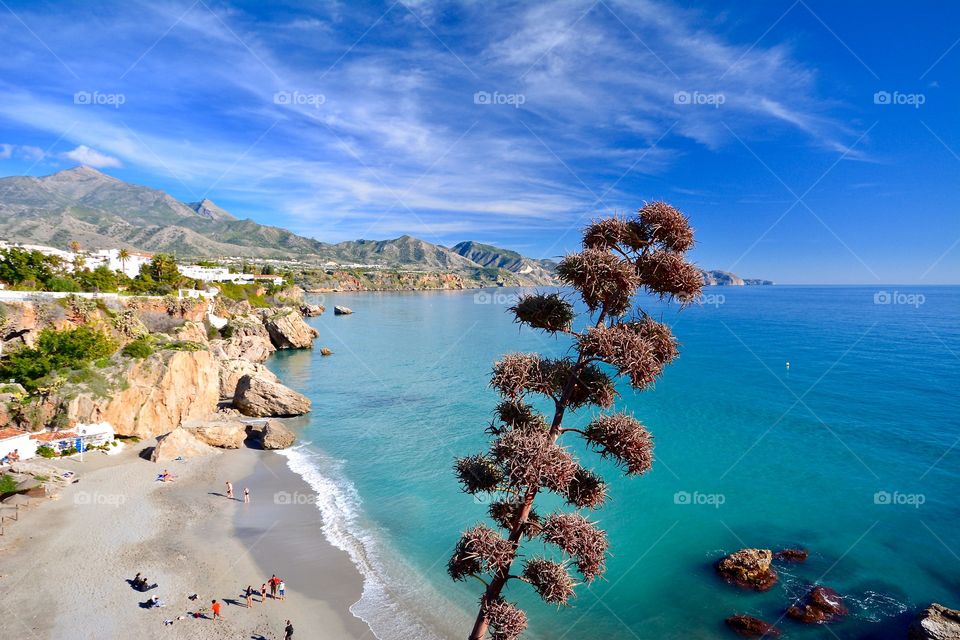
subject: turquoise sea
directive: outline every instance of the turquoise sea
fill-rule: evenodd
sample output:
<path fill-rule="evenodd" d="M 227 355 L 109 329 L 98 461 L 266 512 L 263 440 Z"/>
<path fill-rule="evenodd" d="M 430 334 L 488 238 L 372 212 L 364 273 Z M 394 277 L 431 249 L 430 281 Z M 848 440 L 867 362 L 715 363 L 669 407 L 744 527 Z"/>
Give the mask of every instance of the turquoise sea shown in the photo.
<path fill-rule="evenodd" d="M 652 390 L 637 394 L 623 386 L 619 407 L 634 413 L 655 435 L 657 460 L 650 474 L 629 480 L 570 440 L 582 459 L 606 473 L 612 498 L 596 518 L 609 535 L 612 553 L 605 579 L 580 588 L 572 607 L 560 609 L 540 603 L 524 584 L 513 585 L 508 596 L 524 605 L 531 619 L 531 638 L 683 639 L 732 637 L 721 621 L 732 613 L 748 613 L 773 622 L 812 582 L 831 586 L 846 598 L 851 616 L 829 628 L 806 628 L 785 618 L 779 624 L 786 637 L 901 638 L 914 611 L 934 601 L 960 607 L 960 287 L 775 287 L 707 288 L 702 303 L 684 309 L 650 300 L 637 301 L 673 327 L 682 345 L 681 356 Z M 323 535 L 349 551 L 366 577 L 364 598 L 353 611 L 368 621 L 379 638 L 466 638 L 482 585 L 451 583 L 444 568 L 460 531 L 485 517 L 485 505 L 460 492 L 451 468 L 454 457 L 483 450 L 496 395 L 486 386 L 493 361 L 511 350 L 563 354 L 569 343 L 515 325 L 506 310 L 517 290 L 499 289 L 457 292 L 332 294 L 323 297 L 329 313 L 311 320 L 335 355 L 325 358 L 315 351 L 278 353 L 269 364 L 286 383 L 311 397 L 314 411 L 302 420 L 304 446 L 288 453 L 290 465 L 316 487 L 327 522 Z M 782 548 L 807 547 L 812 554 L 805 564 L 781 566 L 781 582 L 764 594 L 739 591 L 717 580 L 711 564 L 723 554 L 744 547 Z M 352 307 L 353 316 L 333 316 L 333 303 Z M 588 422 L 586 413 L 570 424 Z"/>

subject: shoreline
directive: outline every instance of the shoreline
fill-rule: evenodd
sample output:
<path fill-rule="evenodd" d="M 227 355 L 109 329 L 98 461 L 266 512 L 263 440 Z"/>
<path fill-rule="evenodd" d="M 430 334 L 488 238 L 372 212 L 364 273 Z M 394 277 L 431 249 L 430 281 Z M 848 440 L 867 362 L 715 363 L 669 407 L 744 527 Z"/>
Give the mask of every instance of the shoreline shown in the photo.
<path fill-rule="evenodd" d="M 259 480 L 267 473 L 275 486 L 303 488 L 306 484 L 285 466 L 285 459 L 269 451 L 240 449 L 166 465 L 178 480 L 167 484 L 154 480 L 163 467 L 144 460 L 139 454 L 152 443 L 145 441 L 115 455 L 89 455 L 82 465 L 75 459 L 57 460 L 55 467 L 77 472 L 79 481 L 64 488 L 55 499 L 46 499 L 21 511 L 20 520 L 9 524 L 0 542 L 0 630 L 5 636 L 35 639 L 127 637 L 176 639 L 282 638 L 285 619 L 293 621 L 297 638 L 314 637 L 329 639 L 374 637 L 363 623 L 342 606 L 345 601 L 361 592 L 363 582 L 355 567 L 314 529 L 320 513 L 310 503 L 296 516 L 295 509 L 271 515 L 274 500 Z M 288 582 L 287 600 L 244 607 L 242 591 L 250 583 L 257 589 L 275 571 Z M 195 619 L 190 615 L 215 598 L 223 604 L 223 620 Z M 250 485 L 251 505 L 223 497 L 223 482 L 232 478 L 237 495 Z M 144 594 L 133 589 L 128 582 L 138 571 L 158 587 Z M 259 522 L 269 530 L 252 542 L 237 522 L 253 531 Z M 147 610 L 139 605 L 155 594 L 166 606 Z M 294 555 L 289 550 L 309 542 L 309 553 Z"/>

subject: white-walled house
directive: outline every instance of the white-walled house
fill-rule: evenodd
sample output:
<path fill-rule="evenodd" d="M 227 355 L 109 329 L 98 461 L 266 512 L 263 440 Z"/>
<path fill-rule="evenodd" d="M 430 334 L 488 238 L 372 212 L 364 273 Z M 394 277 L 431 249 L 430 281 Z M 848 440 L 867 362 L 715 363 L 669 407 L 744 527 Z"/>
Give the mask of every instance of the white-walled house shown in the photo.
<path fill-rule="evenodd" d="M 0 428 L 0 459 L 4 458 L 16 450 L 21 460 L 29 459 L 35 456 L 38 443 L 35 439 L 31 438 L 32 433 L 11 427 Z"/>
<path fill-rule="evenodd" d="M 141 267 L 152 260 L 153 254 L 133 251 L 128 251 L 129 256 L 121 261 L 119 249 L 101 249 L 87 253 L 85 259 L 85 266 L 91 270 L 103 265 L 107 266 L 111 271 L 122 271 L 128 278 L 133 278 L 139 275 Z"/>

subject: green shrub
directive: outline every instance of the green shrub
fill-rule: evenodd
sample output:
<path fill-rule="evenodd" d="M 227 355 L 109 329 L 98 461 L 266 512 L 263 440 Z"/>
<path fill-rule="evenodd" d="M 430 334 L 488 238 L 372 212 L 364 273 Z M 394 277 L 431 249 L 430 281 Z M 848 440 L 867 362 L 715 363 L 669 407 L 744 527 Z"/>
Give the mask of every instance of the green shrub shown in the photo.
<path fill-rule="evenodd" d="M 78 453 L 77 447 L 71 446 L 61 451 L 60 454 L 61 457 L 66 457 L 74 455 Z"/>
<path fill-rule="evenodd" d="M 114 352 L 116 345 L 110 336 L 87 326 L 82 326 L 74 329 L 58 331 L 51 328 L 45 329 L 41 332 L 35 347 L 20 349 L 6 356 L 0 365 L 0 379 L 13 379 L 20 383 L 29 391 L 37 391 L 39 381 L 55 371 L 62 369 L 82 369 L 92 362 L 109 356 Z"/>
<path fill-rule="evenodd" d="M 195 342 L 180 340 L 174 340 L 161 345 L 165 349 L 179 351 L 198 351 L 205 350 L 205 346 Z"/>
<path fill-rule="evenodd" d="M 0 476 L 0 494 L 12 493 L 17 490 L 17 482 L 13 476 L 8 475 Z"/>
<path fill-rule="evenodd" d="M 142 359 L 149 357 L 154 351 L 151 341 L 149 336 L 143 336 L 130 342 L 123 348 L 122 353 L 126 357 Z"/>
<path fill-rule="evenodd" d="M 105 357 L 97 360 L 94 363 L 97 368 L 105 368 L 110 366 L 111 362 L 110 358 Z"/>
<path fill-rule="evenodd" d="M 36 453 L 39 456 L 47 459 L 56 457 L 57 453 L 55 449 L 47 445 L 42 445 L 37 448 Z"/>

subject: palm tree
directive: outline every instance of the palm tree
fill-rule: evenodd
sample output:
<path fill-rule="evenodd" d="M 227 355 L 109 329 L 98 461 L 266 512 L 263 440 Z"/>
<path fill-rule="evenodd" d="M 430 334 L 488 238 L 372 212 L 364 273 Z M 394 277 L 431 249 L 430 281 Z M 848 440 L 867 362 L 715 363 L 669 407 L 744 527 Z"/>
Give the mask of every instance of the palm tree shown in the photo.
<path fill-rule="evenodd" d="M 81 245 L 79 241 L 75 240 L 74 240 L 69 243 L 69 247 L 72 252 L 74 253 L 78 253 L 81 249 Z"/>
<path fill-rule="evenodd" d="M 121 264 L 121 270 L 126 276 L 126 272 L 125 270 L 127 261 L 130 257 L 130 252 L 125 248 L 121 248 L 118 253 L 118 258 Z"/>

